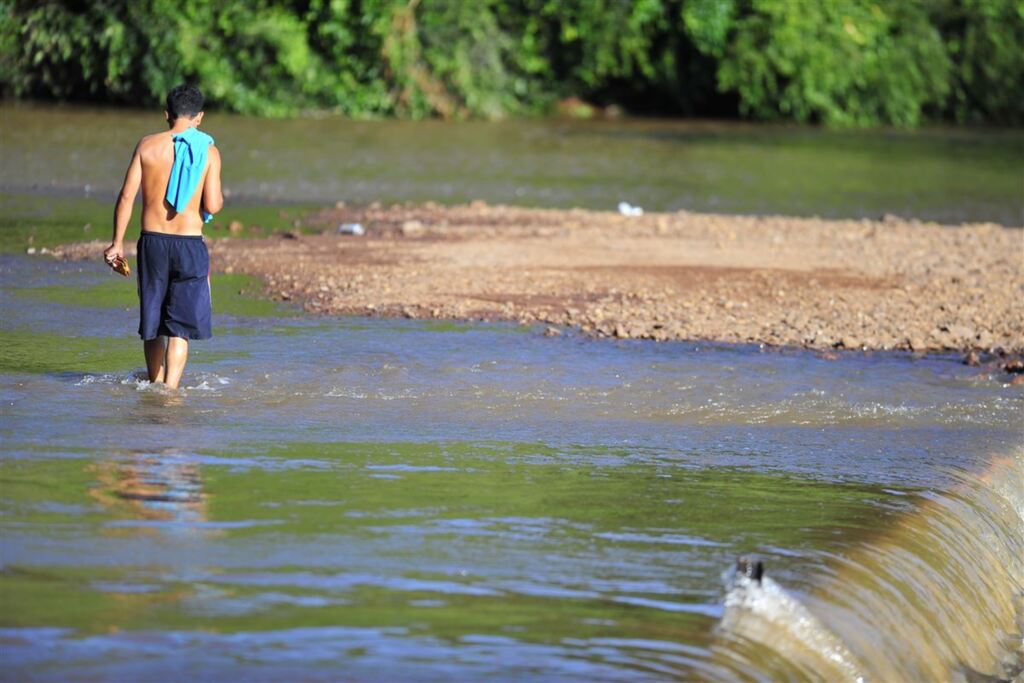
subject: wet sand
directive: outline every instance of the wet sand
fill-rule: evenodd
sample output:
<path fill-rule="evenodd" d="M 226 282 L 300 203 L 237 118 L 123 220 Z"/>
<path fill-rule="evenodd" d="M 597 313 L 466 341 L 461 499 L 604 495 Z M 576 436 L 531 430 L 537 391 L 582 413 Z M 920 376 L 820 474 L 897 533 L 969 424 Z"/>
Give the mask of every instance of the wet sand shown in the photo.
<path fill-rule="evenodd" d="M 446 207 L 433 204 L 334 208 L 305 218 L 306 230 L 258 239 L 221 239 L 210 242 L 214 269 L 262 276 L 270 297 L 300 302 L 307 311 L 319 313 L 515 321 L 550 324 L 550 335 L 569 325 L 593 336 L 666 340 L 707 340 L 801 346 L 820 350 L 847 349 L 1022 353 L 1024 344 L 1024 230 L 989 224 L 949 226 L 890 217 L 878 221 L 704 214 L 681 212 L 628 217 L 610 212 L 532 209 L 474 204 Z M 55 253 L 68 258 L 95 257 L 102 246 L 93 243 L 63 247 Z M 365 237 L 336 234 L 340 223 L 361 223 L 367 230 Z"/>

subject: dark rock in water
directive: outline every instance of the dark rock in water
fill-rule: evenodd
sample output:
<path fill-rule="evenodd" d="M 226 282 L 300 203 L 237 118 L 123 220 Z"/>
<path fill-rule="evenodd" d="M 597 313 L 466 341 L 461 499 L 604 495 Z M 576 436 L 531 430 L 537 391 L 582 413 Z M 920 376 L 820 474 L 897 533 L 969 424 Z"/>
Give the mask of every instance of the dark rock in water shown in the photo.
<path fill-rule="evenodd" d="M 848 350 L 852 350 L 862 348 L 863 344 L 857 338 L 850 335 L 842 337 L 839 343 L 842 347 Z"/>
<path fill-rule="evenodd" d="M 1007 373 L 1016 374 L 1024 373 L 1024 360 L 1020 359 L 1015 359 L 1007 361 L 1004 365 L 1003 368 Z"/>
<path fill-rule="evenodd" d="M 764 566 L 762 561 L 742 555 L 737 561 L 736 569 L 737 573 L 753 580 L 760 584 L 764 574 Z"/>

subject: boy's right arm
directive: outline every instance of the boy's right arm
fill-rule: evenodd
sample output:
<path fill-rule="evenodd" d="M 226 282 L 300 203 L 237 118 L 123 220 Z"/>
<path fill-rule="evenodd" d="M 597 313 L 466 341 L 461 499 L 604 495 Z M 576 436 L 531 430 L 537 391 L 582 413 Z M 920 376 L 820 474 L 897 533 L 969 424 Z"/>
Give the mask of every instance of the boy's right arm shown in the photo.
<path fill-rule="evenodd" d="M 113 235 L 111 244 L 104 252 L 104 258 L 109 264 L 116 259 L 124 257 L 123 241 L 131 216 L 133 205 L 141 184 L 142 176 L 141 158 L 139 149 L 141 142 L 136 147 L 126 173 L 115 207 L 113 225 Z"/>

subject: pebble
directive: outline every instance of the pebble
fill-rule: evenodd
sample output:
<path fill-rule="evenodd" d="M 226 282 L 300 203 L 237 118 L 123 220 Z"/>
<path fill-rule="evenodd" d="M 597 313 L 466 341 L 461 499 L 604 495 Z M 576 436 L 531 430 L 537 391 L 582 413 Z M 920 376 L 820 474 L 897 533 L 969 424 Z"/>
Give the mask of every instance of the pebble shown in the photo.
<path fill-rule="evenodd" d="M 425 230 L 423 223 L 417 220 L 410 220 L 402 223 L 400 230 L 401 234 L 406 237 L 414 237 L 422 235 Z"/>
<path fill-rule="evenodd" d="M 947 327 L 947 330 L 950 336 L 956 341 L 970 340 L 974 338 L 975 336 L 973 329 L 964 325 L 955 324 Z"/>

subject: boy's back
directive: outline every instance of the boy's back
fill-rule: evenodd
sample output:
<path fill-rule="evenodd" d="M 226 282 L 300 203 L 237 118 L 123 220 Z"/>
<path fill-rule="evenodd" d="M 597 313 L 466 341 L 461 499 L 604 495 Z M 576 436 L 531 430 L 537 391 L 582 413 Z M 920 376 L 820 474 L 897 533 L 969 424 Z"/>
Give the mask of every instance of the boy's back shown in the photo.
<path fill-rule="evenodd" d="M 172 130 L 143 137 L 138 144 L 128 175 L 132 174 L 134 166 L 138 166 L 143 200 L 142 227 L 144 231 L 186 235 L 200 235 L 203 222 L 200 214 L 204 198 L 220 197 L 220 153 L 212 144 L 208 151 L 208 162 L 198 186 L 201 190 L 194 193 L 185 210 L 177 213 L 165 197 L 175 156 Z"/>

